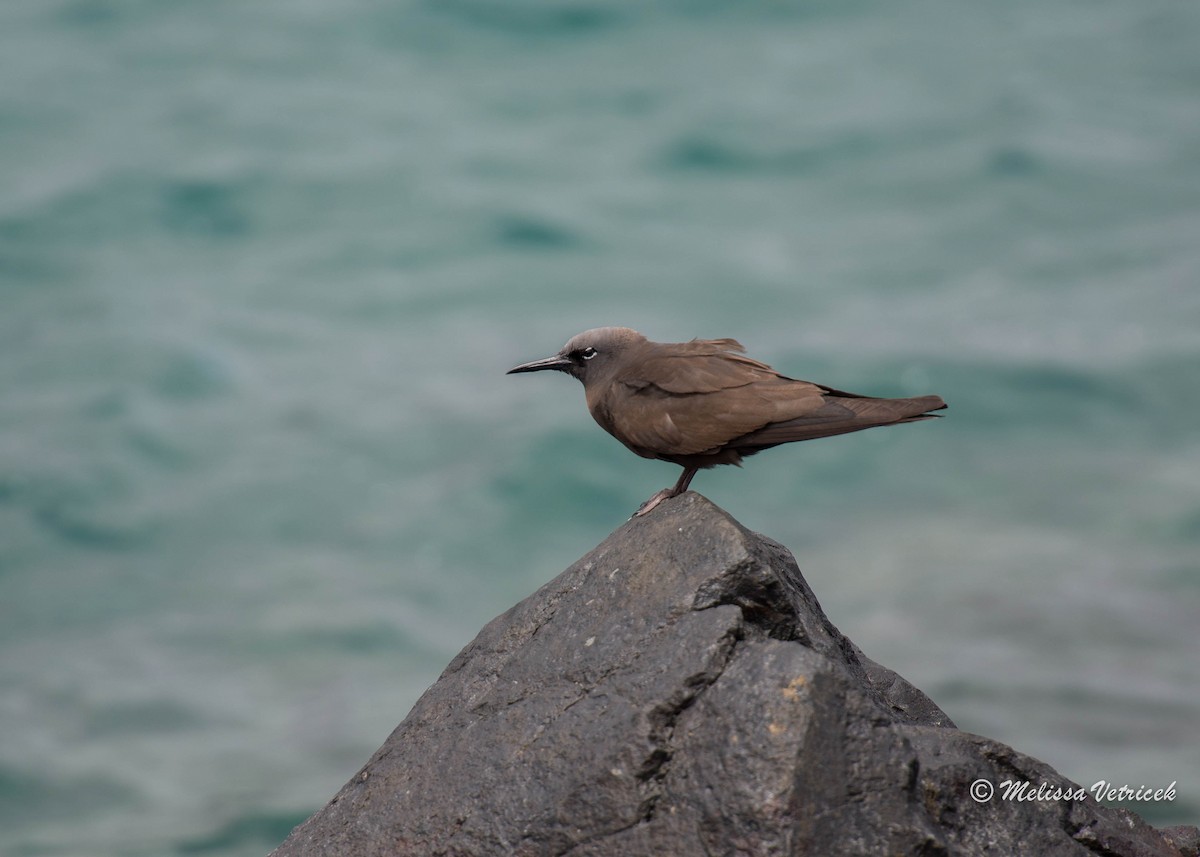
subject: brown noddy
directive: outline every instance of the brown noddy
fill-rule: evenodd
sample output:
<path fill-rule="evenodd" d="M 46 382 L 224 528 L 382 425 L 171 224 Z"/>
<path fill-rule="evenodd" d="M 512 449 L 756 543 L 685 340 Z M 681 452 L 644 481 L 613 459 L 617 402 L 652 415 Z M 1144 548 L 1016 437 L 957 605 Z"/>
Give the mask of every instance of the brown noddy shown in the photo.
<path fill-rule="evenodd" d="M 685 491 L 698 469 L 741 462 L 742 458 L 781 444 L 841 434 L 878 426 L 918 421 L 938 416 L 929 412 L 947 407 L 938 395 L 891 399 L 868 397 L 784 376 L 765 364 L 744 356 L 741 344 L 732 339 L 699 340 L 682 343 L 658 343 L 627 327 L 602 327 L 573 336 L 556 355 L 513 367 L 507 374 L 551 370 L 563 371 L 583 382 L 589 411 L 597 423 L 638 456 L 669 461 L 685 468 L 676 485 L 653 494 L 634 514 L 643 516 L 661 502 Z"/>

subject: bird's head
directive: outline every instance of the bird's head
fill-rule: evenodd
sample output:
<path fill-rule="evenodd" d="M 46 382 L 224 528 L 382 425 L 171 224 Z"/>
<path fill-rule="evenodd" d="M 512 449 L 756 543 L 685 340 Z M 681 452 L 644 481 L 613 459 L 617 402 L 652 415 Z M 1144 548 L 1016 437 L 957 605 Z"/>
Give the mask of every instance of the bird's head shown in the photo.
<path fill-rule="evenodd" d="M 580 380 L 586 387 L 589 383 L 608 375 L 620 364 L 621 357 L 634 348 L 646 342 L 646 338 L 635 330 L 621 327 L 604 327 L 586 331 L 571 338 L 558 353 L 550 357 L 521 364 L 509 370 L 507 374 L 552 370 L 562 371 Z"/>

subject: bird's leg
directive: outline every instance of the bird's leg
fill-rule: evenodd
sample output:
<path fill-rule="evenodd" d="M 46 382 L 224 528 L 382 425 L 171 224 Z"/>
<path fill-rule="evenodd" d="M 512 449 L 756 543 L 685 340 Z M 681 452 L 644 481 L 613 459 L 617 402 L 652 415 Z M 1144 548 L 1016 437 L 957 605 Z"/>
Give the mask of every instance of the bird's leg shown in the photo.
<path fill-rule="evenodd" d="M 685 467 L 683 472 L 676 484 L 672 487 L 660 490 L 643 503 L 634 514 L 633 517 L 643 516 L 648 513 L 664 500 L 677 496 L 686 491 L 692 479 L 697 472 L 697 468 L 691 467 Z"/>

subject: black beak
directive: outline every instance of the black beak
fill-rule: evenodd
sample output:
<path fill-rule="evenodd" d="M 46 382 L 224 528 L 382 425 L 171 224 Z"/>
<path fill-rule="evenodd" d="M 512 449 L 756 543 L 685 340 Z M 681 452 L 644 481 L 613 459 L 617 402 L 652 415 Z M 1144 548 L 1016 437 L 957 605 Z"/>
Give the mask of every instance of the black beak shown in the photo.
<path fill-rule="evenodd" d="M 554 355 L 554 356 L 521 364 L 509 370 L 506 374 L 510 374 L 550 370 L 567 371 L 572 365 L 571 361 L 567 358 L 561 355 Z"/>

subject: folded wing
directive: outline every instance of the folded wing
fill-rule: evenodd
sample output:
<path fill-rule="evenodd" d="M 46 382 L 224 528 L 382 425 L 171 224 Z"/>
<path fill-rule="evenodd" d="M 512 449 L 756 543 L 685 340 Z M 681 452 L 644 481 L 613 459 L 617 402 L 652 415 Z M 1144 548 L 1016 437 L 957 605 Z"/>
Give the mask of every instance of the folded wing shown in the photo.
<path fill-rule="evenodd" d="M 598 422 L 638 455 L 669 458 L 713 454 L 732 449 L 744 456 L 778 444 L 839 434 L 882 425 L 931 417 L 927 412 L 946 406 L 936 395 L 898 400 L 865 397 L 782 376 L 769 366 L 739 354 L 741 347 L 735 340 L 697 340 L 645 355 L 631 372 L 615 379 L 608 395 L 621 397 L 620 407 L 611 407 L 604 401 L 589 403 Z"/>

